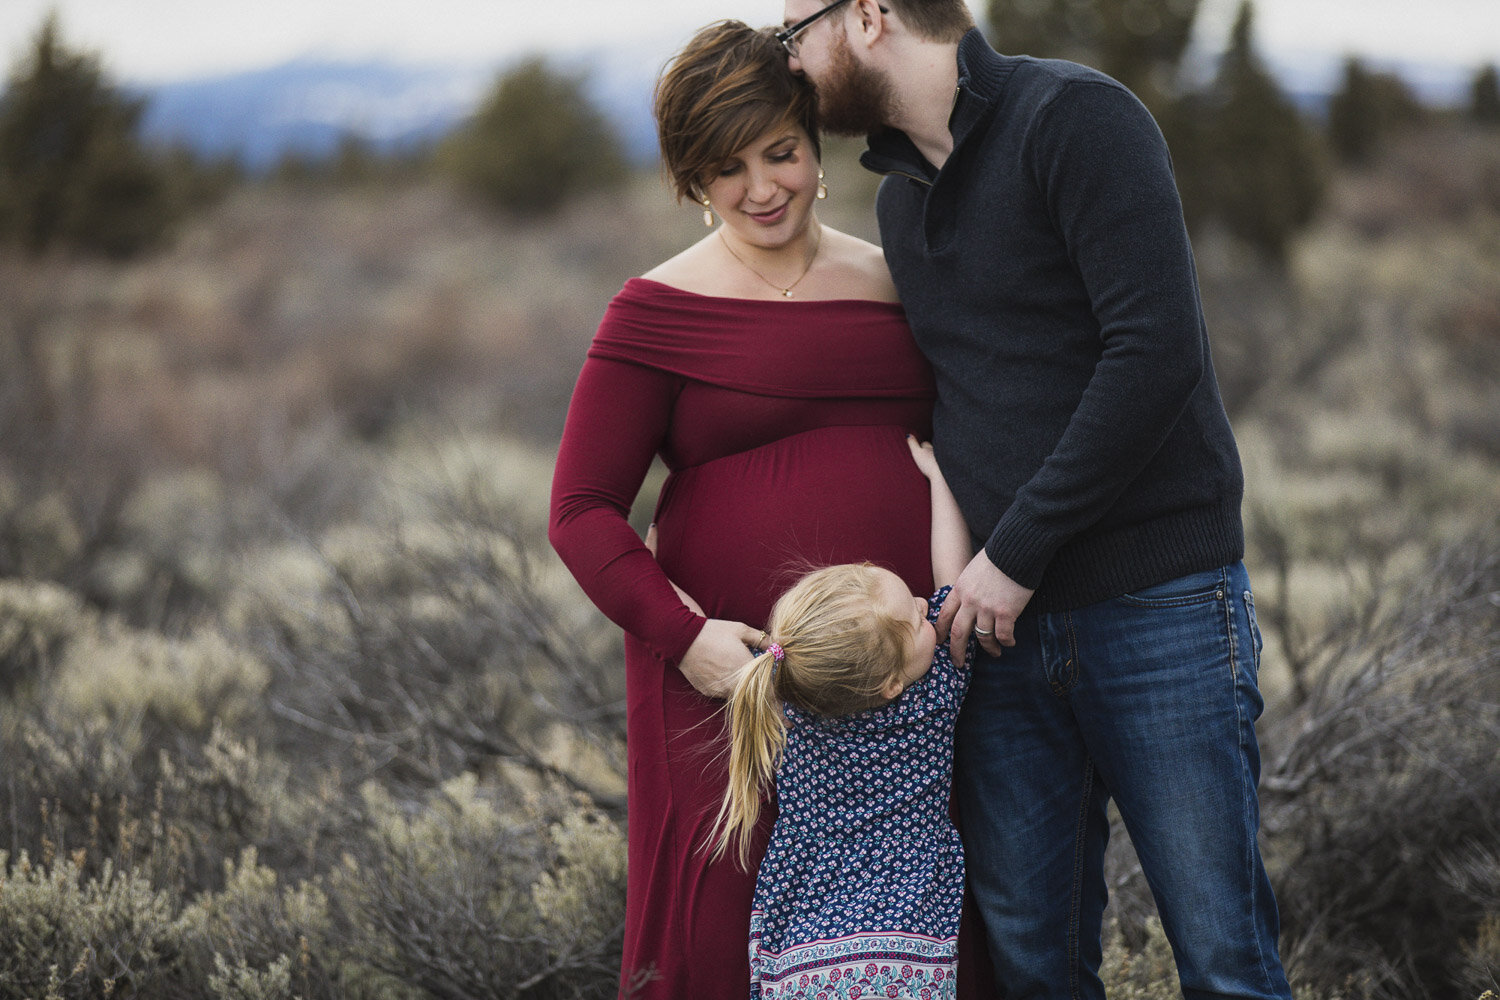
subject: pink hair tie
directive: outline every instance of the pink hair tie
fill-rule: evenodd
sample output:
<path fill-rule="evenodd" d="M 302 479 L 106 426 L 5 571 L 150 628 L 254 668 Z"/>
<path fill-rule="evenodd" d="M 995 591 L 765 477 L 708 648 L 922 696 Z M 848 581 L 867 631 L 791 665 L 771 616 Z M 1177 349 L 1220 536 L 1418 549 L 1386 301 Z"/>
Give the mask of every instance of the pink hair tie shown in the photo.
<path fill-rule="evenodd" d="M 777 643 L 773 642 L 769 644 L 766 650 L 772 655 L 774 663 L 778 665 L 782 663 L 785 657 L 784 649 Z"/>

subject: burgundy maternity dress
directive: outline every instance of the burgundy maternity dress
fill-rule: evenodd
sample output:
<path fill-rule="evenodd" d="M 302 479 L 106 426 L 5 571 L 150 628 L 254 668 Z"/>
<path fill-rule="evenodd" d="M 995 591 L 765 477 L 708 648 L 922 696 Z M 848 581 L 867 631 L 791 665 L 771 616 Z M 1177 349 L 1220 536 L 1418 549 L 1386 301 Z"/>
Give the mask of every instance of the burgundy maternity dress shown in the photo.
<path fill-rule="evenodd" d="M 905 434 L 929 435 L 933 388 L 927 364 L 913 343 L 900 306 L 866 300 L 764 301 L 703 296 L 646 279 L 631 279 L 610 304 L 579 376 L 562 438 L 553 485 L 550 538 L 589 597 L 626 632 L 628 764 L 628 886 L 621 996 L 744 1000 L 749 986 L 747 940 L 755 873 L 775 811 L 763 816 L 748 873 L 728 858 L 713 863 L 703 851 L 726 784 L 722 703 L 696 693 L 675 666 L 703 624 L 672 592 L 670 578 L 701 603 L 708 616 L 763 626 L 777 596 L 809 566 L 866 560 L 896 571 L 915 594 L 931 593 L 928 485 L 909 456 Z M 657 505 L 658 555 L 654 560 L 625 518 L 657 453 L 670 471 Z"/>

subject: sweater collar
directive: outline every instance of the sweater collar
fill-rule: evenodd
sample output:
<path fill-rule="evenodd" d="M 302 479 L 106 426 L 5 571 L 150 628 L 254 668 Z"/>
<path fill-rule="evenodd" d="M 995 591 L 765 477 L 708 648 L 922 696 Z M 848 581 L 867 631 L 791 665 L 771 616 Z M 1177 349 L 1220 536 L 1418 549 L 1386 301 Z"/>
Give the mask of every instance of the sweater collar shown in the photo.
<path fill-rule="evenodd" d="M 953 139 L 955 156 L 978 125 L 985 121 L 996 104 L 1013 67 L 989 45 L 978 28 L 972 28 L 961 38 L 957 52 L 957 85 L 954 106 L 948 122 Z M 906 134 L 898 129 L 889 128 L 868 137 L 868 148 L 861 156 L 861 164 L 876 173 L 898 173 L 931 183 L 937 173 Z"/>

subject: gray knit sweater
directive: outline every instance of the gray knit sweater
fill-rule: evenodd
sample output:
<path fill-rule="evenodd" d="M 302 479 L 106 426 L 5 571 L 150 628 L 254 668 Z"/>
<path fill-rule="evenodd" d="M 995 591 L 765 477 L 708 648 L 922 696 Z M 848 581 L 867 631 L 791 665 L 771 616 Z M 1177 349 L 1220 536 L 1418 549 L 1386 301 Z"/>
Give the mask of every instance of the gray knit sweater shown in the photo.
<path fill-rule="evenodd" d="M 976 541 L 1007 576 L 1037 591 L 1030 607 L 1047 612 L 1075 608 L 1243 557 L 1242 470 L 1213 372 L 1192 257 L 1166 146 L 1152 117 L 1128 90 L 1105 75 L 1073 63 L 998 55 L 975 29 L 958 46 L 959 87 L 950 123 L 955 148 L 941 170 L 934 170 L 905 134 L 892 130 L 871 137 L 863 164 L 886 175 L 877 210 L 885 254 L 916 337 L 937 373 L 934 449 Z"/>

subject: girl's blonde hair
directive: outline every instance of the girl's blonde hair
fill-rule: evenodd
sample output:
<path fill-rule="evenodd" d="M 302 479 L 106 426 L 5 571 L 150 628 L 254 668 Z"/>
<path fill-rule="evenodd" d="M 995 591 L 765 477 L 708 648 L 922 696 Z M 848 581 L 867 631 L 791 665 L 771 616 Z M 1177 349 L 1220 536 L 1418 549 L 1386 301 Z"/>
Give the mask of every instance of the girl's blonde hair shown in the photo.
<path fill-rule="evenodd" d="M 771 652 L 760 653 L 740 676 L 728 701 L 729 751 L 729 782 L 711 837 L 712 856 L 719 859 L 733 841 L 738 841 L 737 857 L 742 868 L 747 867 L 750 836 L 760 814 L 762 792 L 772 785 L 787 733 L 780 703 L 785 702 L 812 713 L 836 717 L 875 707 L 888 700 L 882 692 L 893 677 L 899 676 L 913 637 L 910 621 L 889 614 L 880 603 L 880 570 L 867 563 L 830 566 L 805 575 L 775 603 L 768 629 L 769 641 L 780 645 L 784 658 L 778 666 Z"/>

